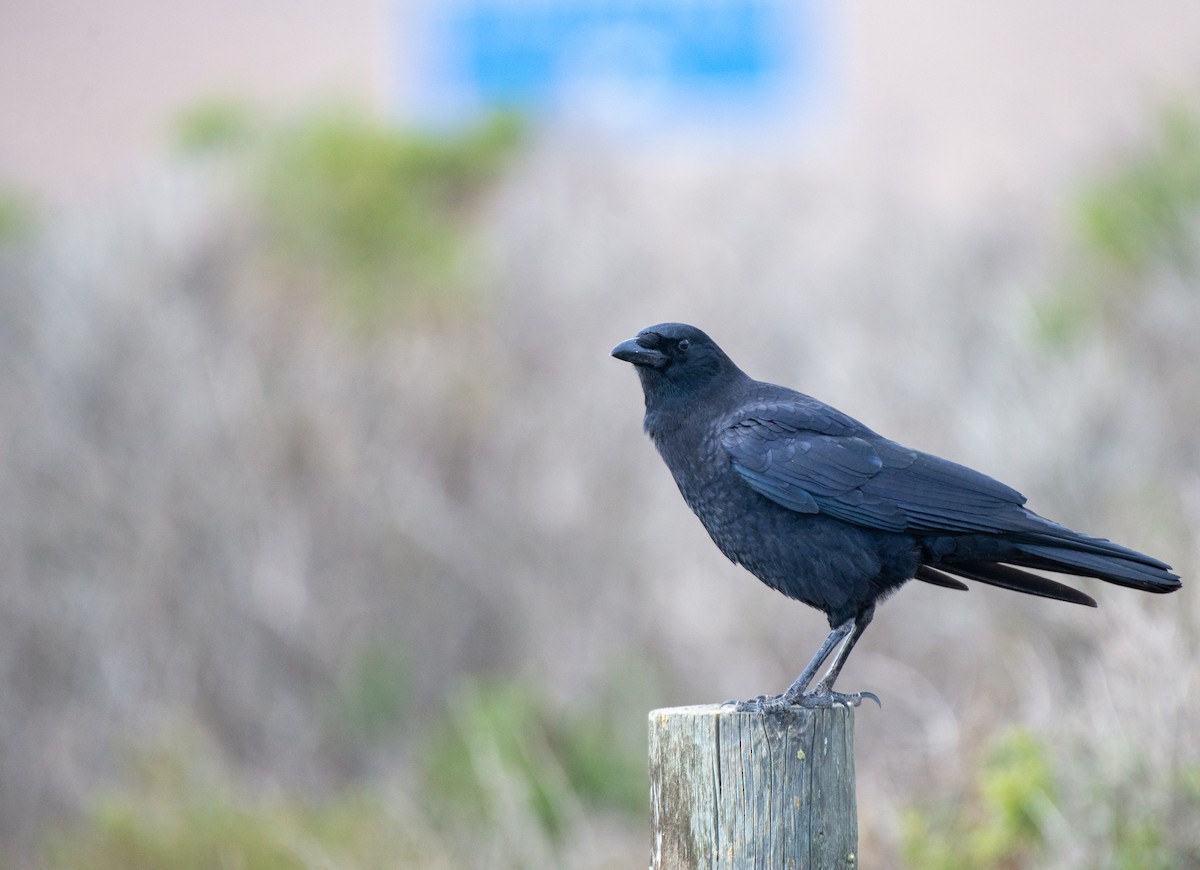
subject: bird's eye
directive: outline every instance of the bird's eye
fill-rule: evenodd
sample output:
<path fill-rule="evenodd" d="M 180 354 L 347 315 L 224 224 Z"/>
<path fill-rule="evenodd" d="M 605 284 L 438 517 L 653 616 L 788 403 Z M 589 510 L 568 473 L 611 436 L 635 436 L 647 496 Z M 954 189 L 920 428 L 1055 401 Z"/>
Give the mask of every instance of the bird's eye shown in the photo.
<path fill-rule="evenodd" d="M 689 340 L 685 338 L 680 340 L 677 344 L 677 347 L 680 352 L 685 352 L 689 349 L 690 345 Z"/>

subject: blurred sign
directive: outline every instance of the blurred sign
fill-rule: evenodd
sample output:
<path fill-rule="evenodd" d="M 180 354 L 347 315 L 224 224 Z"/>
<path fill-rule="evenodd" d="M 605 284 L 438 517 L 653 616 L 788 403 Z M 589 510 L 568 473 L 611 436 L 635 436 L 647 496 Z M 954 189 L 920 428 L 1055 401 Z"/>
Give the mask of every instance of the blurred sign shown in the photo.
<path fill-rule="evenodd" d="M 417 34 L 421 67 L 416 76 L 416 101 L 419 114 L 435 120 L 463 118 L 492 108 L 514 108 L 546 117 L 616 129 L 643 129 L 675 124 L 774 123 L 791 120 L 814 98 L 822 69 L 823 31 L 812 0 L 515 0 L 428 0 Z"/>

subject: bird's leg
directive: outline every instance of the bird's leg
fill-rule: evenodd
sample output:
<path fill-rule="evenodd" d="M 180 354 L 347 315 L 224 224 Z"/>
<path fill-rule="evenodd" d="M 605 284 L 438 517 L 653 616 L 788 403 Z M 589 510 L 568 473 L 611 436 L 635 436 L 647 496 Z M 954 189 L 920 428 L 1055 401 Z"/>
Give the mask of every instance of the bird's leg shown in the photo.
<path fill-rule="evenodd" d="M 782 694 L 771 697 L 763 696 L 747 701 L 724 702 L 734 705 L 738 712 L 762 712 L 768 709 L 776 709 L 795 705 L 804 695 L 804 691 L 837 644 L 843 641 L 856 628 L 856 622 L 853 618 L 834 628 L 827 637 L 799 677 Z"/>
<path fill-rule="evenodd" d="M 849 636 L 836 654 L 829 668 L 818 683 L 809 691 L 800 696 L 796 701 L 803 707 L 823 707 L 841 704 L 845 705 L 856 706 L 866 697 L 881 705 L 879 698 L 871 692 L 851 693 L 838 693 L 833 691 L 833 685 L 847 659 L 849 654 L 873 618 L 874 608 L 873 604 L 837 630 L 850 626 Z"/>

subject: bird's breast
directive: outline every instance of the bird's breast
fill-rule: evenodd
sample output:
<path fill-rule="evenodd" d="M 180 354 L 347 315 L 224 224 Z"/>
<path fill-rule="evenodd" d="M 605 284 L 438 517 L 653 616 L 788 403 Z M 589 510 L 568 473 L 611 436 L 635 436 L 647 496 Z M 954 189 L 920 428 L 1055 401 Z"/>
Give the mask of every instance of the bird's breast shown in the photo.
<path fill-rule="evenodd" d="M 861 528 L 821 514 L 799 513 L 785 508 L 753 490 L 736 471 L 717 433 L 679 428 L 653 439 L 685 500 L 724 555 L 745 568 L 770 587 L 830 614 L 831 619 L 846 619 L 864 605 L 910 578 L 917 565 L 916 547 L 910 536 Z"/>
<path fill-rule="evenodd" d="M 756 519 L 763 516 L 763 499 L 746 485 L 734 468 L 716 432 L 696 431 L 681 427 L 670 432 L 661 433 L 654 440 L 685 501 L 702 523 L 720 549 L 731 559 L 741 562 L 738 544 L 754 531 L 747 526 L 757 524 Z"/>

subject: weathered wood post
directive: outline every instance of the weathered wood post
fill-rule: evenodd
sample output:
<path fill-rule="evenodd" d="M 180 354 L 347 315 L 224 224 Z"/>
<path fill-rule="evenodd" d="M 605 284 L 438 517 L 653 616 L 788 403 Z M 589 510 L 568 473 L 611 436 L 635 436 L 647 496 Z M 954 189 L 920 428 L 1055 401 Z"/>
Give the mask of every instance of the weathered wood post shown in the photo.
<path fill-rule="evenodd" d="M 857 867 L 857 822 L 855 789 L 853 709 L 842 707 L 810 710 L 796 707 L 767 714 L 735 712 L 732 707 L 695 706 L 654 710 L 650 713 L 649 762 L 651 802 L 651 867 L 655 870 L 734 870 L 794 868 L 798 870 Z"/>

